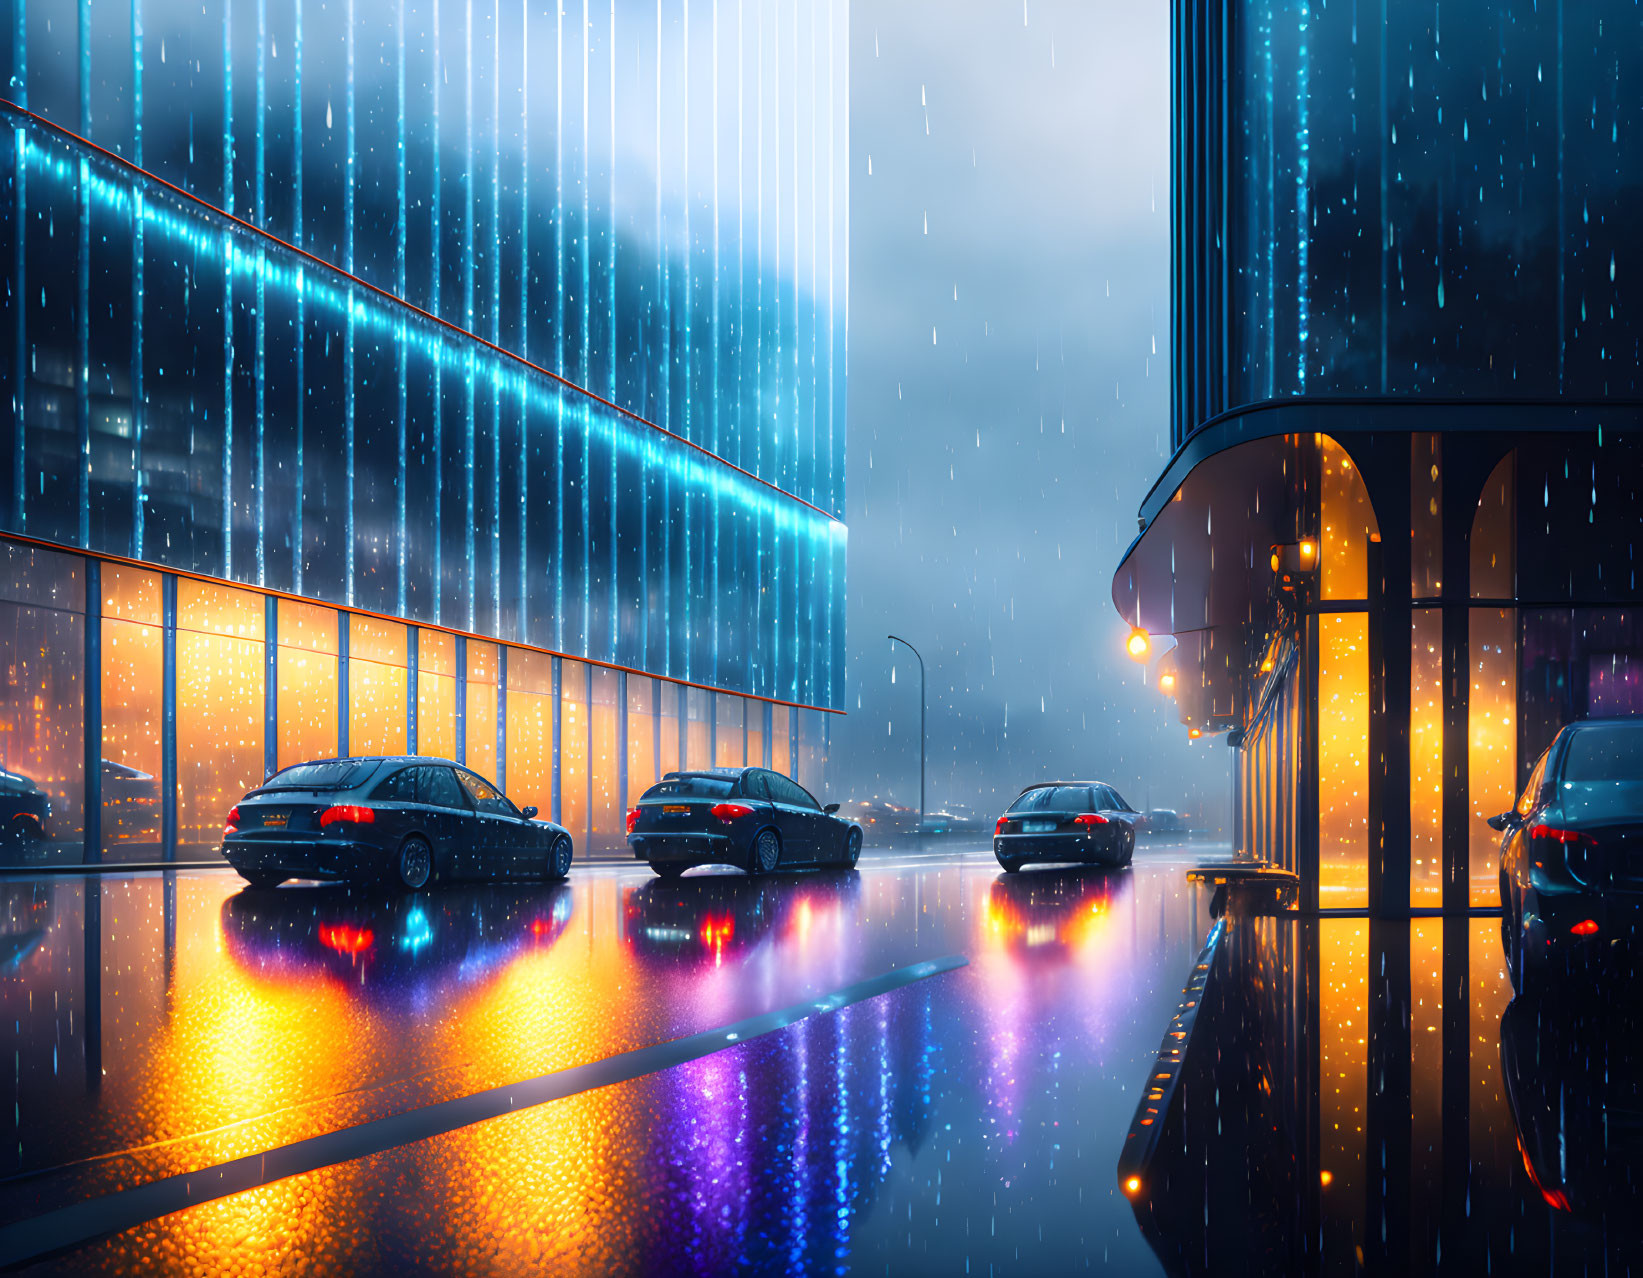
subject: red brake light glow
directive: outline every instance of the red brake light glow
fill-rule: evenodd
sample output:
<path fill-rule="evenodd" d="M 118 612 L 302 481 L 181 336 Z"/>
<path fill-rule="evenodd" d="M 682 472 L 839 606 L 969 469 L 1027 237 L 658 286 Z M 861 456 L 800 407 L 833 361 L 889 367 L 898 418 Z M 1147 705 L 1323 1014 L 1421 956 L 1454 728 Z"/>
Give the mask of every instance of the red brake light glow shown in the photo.
<path fill-rule="evenodd" d="M 1599 930 L 1599 925 L 1595 920 L 1588 918 L 1573 925 L 1570 930 L 1573 935 L 1585 937 L 1596 934 Z"/>
<path fill-rule="evenodd" d="M 640 813 L 639 807 L 635 806 L 628 811 L 626 818 L 626 829 L 628 833 L 632 833 L 637 823 Z"/>
<path fill-rule="evenodd" d="M 319 827 L 324 828 L 336 822 L 347 822 L 359 824 L 373 824 L 375 816 L 374 811 L 371 807 L 356 805 L 342 805 L 329 807 L 319 817 Z"/>
<path fill-rule="evenodd" d="M 1100 813 L 1079 813 L 1074 819 L 1075 824 L 1086 826 L 1108 823 L 1108 819 Z"/>
<path fill-rule="evenodd" d="M 1002 833 L 1008 822 L 1009 818 L 1005 816 L 998 817 L 995 827 L 995 835 Z"/>
<path fill-rule="evenodd" d="M 1596 840 L 1590 835 L 1577 831 L 1542 824 L 1532 826 L 1529 833 L 1531 838 L 1546 838 L 1567 846 L 1573 844 L 1596 847 Z"/>
<path fill-rule="evenodd" d="M 225 837 L 230 834 L 236 832 L 241 818 L 240 810 L 236 804 L 231 810 L 227 817 L 224 832 Z"/>
<path fill-rule="evenodd" d="M 318 930 L 318 938 L 323 945 L 339 953 L 357 955 L 371 948 L 374 943 L 374 931 L 368 927 L 357 927 L 346 924 L 321 924 Z"/>
<path fill-rule="evenodd" d="M 711 811 L 713 816 L 724 822 L 729 822 L 751 814 L 754 810 L 746 805 L 738 803 L 722 803 L 714 805 Z"/>

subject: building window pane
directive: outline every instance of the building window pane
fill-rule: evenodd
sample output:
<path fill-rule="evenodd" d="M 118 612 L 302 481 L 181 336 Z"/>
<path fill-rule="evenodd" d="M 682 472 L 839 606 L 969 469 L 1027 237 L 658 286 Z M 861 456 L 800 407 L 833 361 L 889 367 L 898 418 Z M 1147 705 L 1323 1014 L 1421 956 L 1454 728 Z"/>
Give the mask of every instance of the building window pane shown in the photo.
<path fill-rule="evenodd" d="M 507 666 L 506 767 L 506 793 L 519 806 L 535 805 L 544 816 L 552 812 L 553 705 L 552 658 L 542 653 L 521 649 L 509 649 Z"/>
<path fill-rule="evenodd" d="M 746 762 L 748 766 L 768 767 L 765 755 L 765 735 L 763 729 L 766 703 L 749 700 L 744 703 L 744 710 L 746 726 Z"/>
<path fill-rule="evenodd" d="M 800 733 L 798 782 L 821 801 L 826 802 L 824 795 L 826 780 L 825 715 L 820 711 L 804 710 L 798 712 Z"/>
<path fill-rule="evenodd" d="M 1319 904 L 1326 908 L 1367 906 L 1368 828 L 1368 693 L 1367 614 L 1345 613 L 1318 616 L 1318 722 Z"/>
<path fill-rule="evenodd" d="M 1442 906 L 1442 816 L 1444 711 L 1442 689 L 1442 614 L 1438 609 L 1426 608 L 1413 611 L 1411 642 L 1410 800 L 1411 834 L 1410 901 L 1417 906 Z"/>
<path fill-rule="evenodd" d="M 710 756 L 710 738 L 708 717 L 712 712 L 711 693 L 697 688 L 684 688 L 684 693 L 688 718 L 685 767 L 689 769 L 698 769 L 711 766 L 713 761 Z"/>
<path fill-rule="evenodd" d="M 1442 594 L 1442 436 L 1434 433 L 1417 433 L 1412 436 L 1410 496 L 1411 502 L 1411 598 L 1435 598 Z"/>
<path fill-rule="evenodd" d="M 281 768 L 312 759 L 331 758 L 337 755 L 339 711 L 338 660 L 338 612 L 323 606 L 282 599 L 278 603 L 276 670 L 277 684 L 277 766 Z M 182 664 L 179 650 L 179 678 Z"/>
<path fill-rule="evenodd" d="M 161 575 L 106 563 L 101 574 L 102 614 L 102 836 L 105 859 L 158 859 L 156 847 L 161 837 L 160 779 L 162 768 L 164 652 Z"/>
<path fill-rule="evenodd" d="M 5 683 L 0 690 L 0 769 L 4 770 L 10 810 L 0 813 L 0 860 L 80 861 L 84 851 L 84 712 L 85 570 L 81 558 L 28 547 L 7 545 L 0 575 L 0 646 L 7 654 Z"/>
<path fill-rule="evenodd" d="M 618 790 L 618 715 L 621 709 L 617 696 L 617 672 L 604 668 L 592 668 L 591 673 L 591 694 L 590 717 L 592 764 L 592 833 L 600 842 L 615 846 L 625 834 Z"/>
<path fill-rule="evenodd" d="M 418 656 L 418 717 L 417 753 L 424 755 L 452 759 L 456 757 L 456 693 L 454 637 L 444 632 L 422 629 L 417 632 Z"/>
<path fill-rule="evenodd" d="M 1364 600 L 1367 596 L 1367 545 L 1379 531 L 1363 479 L 1343 448 L 1329 436 L 1317 437 L 1321 473 L 1320 492 L 1320 586 L 1323 599 L 1342 600 Z"/>
<path fill-rule="evenodd" d="M 464 760 L 467 766 L 488 779 L 496 778 L 497 708 L 497 686 L 499 651 L 496 645 L 469 639 L 467 643 L 467 685 L 465 714 L 466 736 Z"/>
<path fill-rule="evenodd" d="M 659 686 L 661 727 L 659 755 L 658 759 L 659 777 L 680 769 L 679 748 L 679 721 L 681 686 L 664 680 Z"/>
<path fill-rule="evenodd" d="M 1471 905 L 1499 905 L 1499 836 L 1486 825 L 1488 817 L 1508 811 L 1516 801 L 1518 736 L 1516 610 L 1475 608 L 1469 610 L 1470 685 L 1468 709 L 1468 789 L 1471 817 L 1469 824 L 1469 900 Z"/>
<path fill-rule="evenodd" d="M 792 766 L 791 753 L 791 712 L 789 707 L 784 705 L 773 705 L 772 713 L 771 767 L 776 771 L 785 775 L 791 775 Z"/>
<path fill-rule="evenodd" d="M 1516 599 L 1515 546 L 1515 453 L 1509 453 L 1495 468 L 1484 487 L 1472 524 L 1470 543 L 1470 593 L 1473 598 Z"/>
<path fill-rule="evenodd" d="M 742 699 L 728 694 L 715 694 L 717 721 L 715 739 L 715 766 L 743 767 L 745 760 L 745 744 Z"/>
<path fill-rule="evenodd" d="M 561 686 L 561 734 L 560 764 L 561 780 L 561 823 L 580 841 L 586 838 L 589 815 L 589 760 L 590 740 L 588 716 L 588 666 L 565 658 L 562 663 Z"/>
<path fill-rule="evenodd" d="M 407 750 L 408 710 L 407 628 L 400 624 L 355 614 L 349 618 L 350 632 L 349 673 L 349 750 L 352 755 L 401 754 Z"/>
<path fill-rule="evenodd" d="M 624 804 L 631 804 L 658 779 L 656 751 L 656 730 L 657 718 L 654 712 L 655 683 L 650 678 L 629 674 L 627 684 L 627 793 L 623 800 Z"/>
<path fill-rule="evenodd" d="M 182 846 L 211 847 L 219 846 L 225 817 L 235 802 L 264 778 L 264 598 L 254 593 L 182 579 L 178 580 L 178 628 L 176 638 L 176 726 L 178 841 Z M 327 755 L 335 754 L 333 701 L 333 735 Z"/>

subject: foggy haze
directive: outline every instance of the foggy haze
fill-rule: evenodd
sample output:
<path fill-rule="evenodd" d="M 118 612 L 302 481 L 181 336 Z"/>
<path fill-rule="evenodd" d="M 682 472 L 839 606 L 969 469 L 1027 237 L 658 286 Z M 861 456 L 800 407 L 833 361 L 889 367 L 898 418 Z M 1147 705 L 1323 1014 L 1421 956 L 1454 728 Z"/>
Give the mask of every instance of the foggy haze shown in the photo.
<path fill-rule="evenodd" d="M 1110 575 L 1136 531 L 1136 508 L 1168 455 L 1168 11 L 1163 5 L 995 0 L 908 0 L 853 8 L 851 63 L 851 282 L 849 366 L 847 717 L 834 721 L 832 798 L 878 796 L 910 806 L 918 804 L 918 667 L 911 654 L 883 637 L 893 631 L 921 648 L 929 675 L 929 809 L 972 804 L 989 816 L 1029 781 L 1072 776 L 1110 781 L 1136 806 L 1177 807 L 1224 825 L 1231 786 L 1225 741 L 1190 742 L 1173 709 L 1122 650 L 1127 629 L 1110 603 Z"/>

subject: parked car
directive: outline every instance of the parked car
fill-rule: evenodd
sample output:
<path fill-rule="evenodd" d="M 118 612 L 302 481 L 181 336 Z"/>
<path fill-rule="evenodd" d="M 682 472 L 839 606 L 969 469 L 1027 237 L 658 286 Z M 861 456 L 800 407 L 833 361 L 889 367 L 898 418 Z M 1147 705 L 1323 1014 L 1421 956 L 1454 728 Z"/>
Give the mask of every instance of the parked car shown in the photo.
<path fill-rule="evenodd" d="M 571 838 L 563 826 L 537 819 L 537 808 L 518 809 L 486 779 L 448 759 L 418 756 L 348 758 L 308 762 L 283 769 L 246 795 L 228 815 L 222 852 L 253 887 L 273 887 L 290 877 L 384 884 L 406 890 L 420 889 L 433 880 L 564 879 L 574 858 Z"/>
<path fill-rule="evenodd" d="M 1008 873 L 1016 873 L 1025 862 L 1086 862 L 1114 866 L 1129 866 L 1133 857 L 1138 815 L 1108 784 L 1084 781 L 1044 783 L 1027 787 L 996 822 L 993 847 L 999 864 Z"/>
<path fill-rule="evenodd" d="M 16 845 L 45 838 L 47 822 L 51 812 L 49 797 L 34 780 L 22 774 L 0 769 L 0 803 L 6 804 L 0 826 L 0 837 L 7 845 Z"/>
<path fill-rule="evenodd" d="M 1142 828 L 1146 833 L 1154 835 L 1184 836 L 1190 833 L 1190 827 L 1178 811 L 1169 809 L 1152 809 L 1145 813 L 1142 819 Z"/>
<path fill-rule="evenodd" d="M 1508 812 L 1489 818 L 1488 825 L 1503 833 L 1500 867 L 1503 940 L 1513 985 L 1521 992 L 1536 984 L 1552 967 L 1609 967 L 1616 952 L 1635 957 L 1635 932 L 1643 917 L 1643 718 L 1580 721 L 1564 727 L 1534 766 L 1517 804 Z"/>
<path fill-rule="evenodd" d="M 839 804 L 822 805 L 793 779 L 765 768 L 745 767 L 671 772 L 644 793 L 627 815 L 627 837 L 635 855 L 664 878 L 675 878 L 697 864 L 726 864 L 745 869 L 750 874 L 770 873 L 782 867 L 820 865 L 854 866 L 861 855 L 862 831 L 855 823 L 836 817 Z"/>
<path fill-rule="evenodd" d="M 103 836 L 105 843 L 155 843 L 161 838 L 160 782 L 151 774 L 104 758 L 101 762 L 102 789 Z"/>
<path fill-rule="evenodd" d="M 846 800 L 840 806 L 839 816 L 856 824 L 862 829 L 866 840 L 876 845 L 888 843 L 895 838 L 915 834 L 919 816 L 915 810 L 876 799 L 869 800 Z"/>

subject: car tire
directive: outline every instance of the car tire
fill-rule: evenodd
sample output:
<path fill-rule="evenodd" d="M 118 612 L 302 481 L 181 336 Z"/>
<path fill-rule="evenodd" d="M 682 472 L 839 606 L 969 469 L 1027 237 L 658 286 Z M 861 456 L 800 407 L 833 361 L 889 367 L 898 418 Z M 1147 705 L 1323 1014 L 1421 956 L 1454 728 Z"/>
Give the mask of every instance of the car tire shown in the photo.
<path fill-rule="evenodd" d="M 682 862 L 649 862 L 650 867 L 654 873 L 664 880 L 677 880 L 690 867 Z"/>
<path fill-rule="evenodd" d="M 287 880 L 287 875 L 272 871 L 252 871 L 242 870 L 238 872 L 251 888 L 264 890 L 275 888 Z"/>
<path fill-rule="evenodd" d="M 844 844 L 843 866 L 848 869 L 854 869 L 859 861 L 862 844 L 862 836 L 859 829 L 852 828 L 846 832 Z"/>
<path fill-rule="evenodd" d="M 544 877 L 550 881 L 562 881 L 568 877 L 574 854 L 572 840 L 567 836 L 562 835 L 555 840 L 549 849 Z"/>
<path fill-rule="evenodd" d="M 1020 872 L 1023 863 L 1018 859 L 999 856 L 997 859 L 999 864 L 1006 874 L 1015 874 Z"/>
<path fill-rule="evenodd" d="M 1134 830 L 1129 830 L 1124 834 L 1120 865 L 1127 868 L 1132 864 L 1136 838 Z"/>
<path fill-rule="evenodd" d="M 433 858 L 432 849 L 425 839 L 413 835 L 403 842 L 393 860 L 390 872 L 391 885 L 403 891 L 417 891 L 427 886 L 433 874 Z"/>
<path fill-rule="evenodd" d="M 773 829 L 768 827 L 758 833 L 749 854 L 748 872 L 753 875 L 766 875 L 774 872 L 779 867 L 781 846 L 779 834 Z"/>

